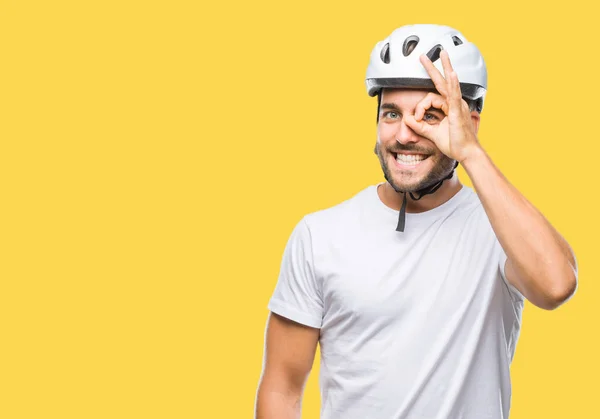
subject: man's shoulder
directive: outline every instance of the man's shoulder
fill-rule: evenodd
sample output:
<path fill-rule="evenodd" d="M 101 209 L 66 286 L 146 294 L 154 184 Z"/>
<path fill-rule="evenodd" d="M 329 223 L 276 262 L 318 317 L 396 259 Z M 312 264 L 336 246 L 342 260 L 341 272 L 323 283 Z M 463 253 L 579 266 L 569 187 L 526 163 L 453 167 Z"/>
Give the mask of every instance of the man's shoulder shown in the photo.
<path fill-rule="evenodd" d="M 462 217 L 470 217 L 476 213 L 484 212 L 483 206 L 478 195 L 474 189 L 466 185 L 463 185 L 462 190 L 458 193 L 461 195 L 452 199 L 457 199 L 457 203 L 454 205 L 450 205 L 448 210 L 450 214 Z"/>
<path fill-rule="evenodd" d="M 480 198 L 474 189 L 464 186 L 467 190 L 465 193 L 465 197 L 457 208 L 454 215 L 457 221 L 456 227 L 460 228 L 464 232 L 463 237 L 468 240 L 474 240 L 474 236 L 483 237 L 487 240 L 489 238 L 495 238 L 495 233 L 482 202 Z"/>
<path fill-rule="evenodd" d="M 376 185 L 369 185 L 343 201 L 331 206 L 309 213 L 303 217 L 309 228 L 315 228 L 322 229 L 343 223 L 350 218 L 355 218 L 361 214 L 370 205 L 375 193 Z"/>
<path fill-rule="evenodd" d="M 489 222 L 483 204 L 475 190 L 466 186 L 462 187 L 466 188 L 465 199 L 461 203 L 459 207 L 459 212 L 469 214 L 471 217 L 474 216 L 479 219 L 482 219 Z"/>

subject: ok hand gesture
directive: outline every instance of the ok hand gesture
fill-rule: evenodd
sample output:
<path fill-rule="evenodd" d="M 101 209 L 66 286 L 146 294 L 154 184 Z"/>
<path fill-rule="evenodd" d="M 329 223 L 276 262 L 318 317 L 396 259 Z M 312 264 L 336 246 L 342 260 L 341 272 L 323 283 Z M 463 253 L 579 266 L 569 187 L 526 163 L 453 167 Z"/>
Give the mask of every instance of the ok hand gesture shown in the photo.
<path fill-rule="evenodd" d="M 439 93 L 430 93 L 418 103 L 414 115 L 405 115 L 404 120 L 409 127 L 418 134 L 434 142 L 443 154 L 462 163 L 479 145 L 471 113 L 467 104 L 462 98 L 458 77 L 453 69 L 446 51 L 442 50 L 440 54 L 445 77 L 441 73 L 433 64 L 428 57 L 424 55 L 419 59 L 427 71 L 434 84 L 436 89 Z M 431 124 L 422 119 L 429 108 L 436 108 L 442 110 L 445 116 L 439 124 Z"/>

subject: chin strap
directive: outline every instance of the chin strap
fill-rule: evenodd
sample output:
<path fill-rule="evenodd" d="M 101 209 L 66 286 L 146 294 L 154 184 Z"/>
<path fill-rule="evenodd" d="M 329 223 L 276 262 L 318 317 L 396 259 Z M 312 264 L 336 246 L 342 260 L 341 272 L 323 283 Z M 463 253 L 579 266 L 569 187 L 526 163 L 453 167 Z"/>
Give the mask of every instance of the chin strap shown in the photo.
<path fill-rule="evenodd" d="M 419 194 L 418 198 L 412 192 L 408 192 L 413 200 L 418 201 L 424 196 L 436 192 L 441 186 L 444 181 L 452 178 L 454 173 L 454 169 L 458 166 L 458 162 L 456 162 L 455 166 L 451 173 L 446 177 L 435 184 L 415 192 Z M 397 226 L 396 231 L 400 232 L 404 232 L 406 220 L 407 191 L 395 191 L 399 193 L 403 192 L 404 195 L 402 205 L 400 210 L 398 222 Z"/>

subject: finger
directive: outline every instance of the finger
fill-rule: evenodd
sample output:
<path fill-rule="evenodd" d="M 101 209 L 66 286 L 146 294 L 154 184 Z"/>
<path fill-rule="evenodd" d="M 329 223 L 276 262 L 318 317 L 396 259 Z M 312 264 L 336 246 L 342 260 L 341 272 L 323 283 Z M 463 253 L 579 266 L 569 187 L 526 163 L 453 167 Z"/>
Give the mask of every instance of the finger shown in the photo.
<path fill-rule="evenodd" d="M 447 86 L 449 83 L 449 75 L 454 71 L 451 63 L 449 57 L 448 53 L 445 49 L 440 52 L 440 57 L 442 64 L 443 69 L 446 82 Z"/>
<path fill-rule="evenodd" d="M 449 107 L 447 102 L 441 95 L 434 93 L 429 92 L 417 105 L 414 114 L 416 121 L 421 121 L 426 111 L 432 108 L 440 109 L 446 116 L 449 111 Z"/>
<path fill-rule="evenodd" d="M 460 109 L 462 105 L 462 95 L 459 82 L 458 77 L 452 66 L 448 53 L 445 49 L 440 52 L 440 57 L 441 59 L 447 86 L 448 90 L 448 99 L 450 104 L 450 108 Z"/>
<path fill-rule="evenodd" d="M 421 121 L 417 121 L 413 115 L 408 114 L 403 117 L 404 123 L 417 134 L 428 139 L 433 140 L 433 133 L 434 129 L 432 125 L 430 125 L 425 122 Z"/>
<path fill-rule="evenodd" d="M 439 93 L 445 96 L 447 91 L 446 86 L 446 82 L 443 76 L 437 68 L 433 64 L 429 58 L 425 55 L 420 55 L 420 61 L 426 70 L 428 74 L 433 82 L 436 89 Z"/>
<path fill-rule="evenodd" d="M 456 72 L 451 71 L 448 78 L 449 82 L 449 91 L 450 91 L 448 100 L 450 104 L 450 109 L 454 109 L 458 111 L 462 110 L 462 94 L 459 81 Z"/>

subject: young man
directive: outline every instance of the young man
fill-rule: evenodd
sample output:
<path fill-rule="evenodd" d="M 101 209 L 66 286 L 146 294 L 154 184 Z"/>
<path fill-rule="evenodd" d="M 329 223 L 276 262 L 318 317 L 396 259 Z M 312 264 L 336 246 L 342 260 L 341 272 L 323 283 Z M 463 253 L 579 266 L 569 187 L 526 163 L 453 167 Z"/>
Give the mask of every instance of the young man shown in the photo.
<path fill-rule="evenodd" d="M 318 342 L 321 350 L 320 386 L 322 398 L 321 419 L 451 419 L 507 419 L 510 411 L 511 389 L 509 369 L 519 334 L 524 298 L 542 309 L 553 310 L 571 297 L 577 286 L 577 262 L 569 245 L 539 212 L 506 180 L 478 142 L 477 134 L 487 80 L 485 64 L 477 48 L 455 29 L 433 25 L 414 25 L 399 28 L 374 48 L 367 73 L 367 93 L 378 96 L 378 137 L 375 149 L 387 182 L 370 186 L 342 204 L 304 216 L 294 230 L 285 249 L 278 282 L 268 308 L 272 311 L 267 327 L 264 369 L 257 394 L 256 413 L 258 419 L 299 418 L 304 385 L 312 365 Z M 453 170 L 461 163 L 473 183 L 474 190 L 462 185 Z"/>

